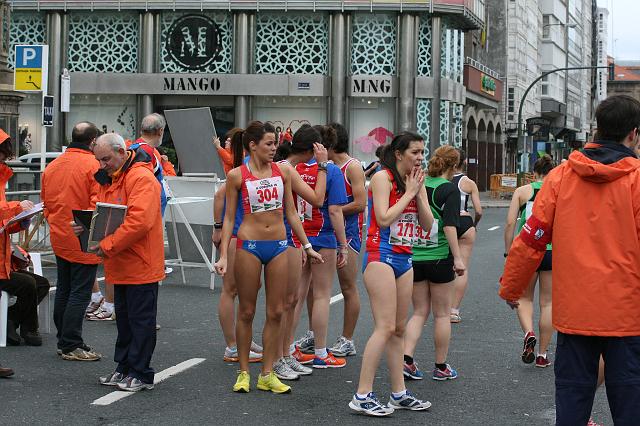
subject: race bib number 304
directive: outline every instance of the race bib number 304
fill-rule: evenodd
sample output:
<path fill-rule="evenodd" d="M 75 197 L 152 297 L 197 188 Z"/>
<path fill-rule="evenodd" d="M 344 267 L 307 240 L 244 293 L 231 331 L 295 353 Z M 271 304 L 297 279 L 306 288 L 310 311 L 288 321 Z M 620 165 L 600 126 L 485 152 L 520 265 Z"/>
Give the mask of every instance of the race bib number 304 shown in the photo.
<path fill-rule="evenodd" d="M 283 208 L 283 195 L 284 191 L 282 179 L 279 177 L 272 177 L 272 178 L 249 181 L 245 181 L 249 198 L 249 202 L 251 209 L 251 213 L 262 212 Z"/>
<path fill-rule="evenodd" d="M 391 225 L 389 229 L 390 230 L 389 245 L 408 246 L 413 245 L 414 234 L 416 225 L 416 213 L 410 212 L 412 213 L 402 213 Z"/>
<path fill-rule="evenodd" d="M 439 229 L 439 224 L 437 219 L 434 219 L 433 224 L 431 229 L 427 233 L 418 223 L 416 226 L 416 233 L 414 237 L 414 242 L 413 247 L 419 247 L 424 248 L 437 246 L 439 241 L 438 237 Z"/>

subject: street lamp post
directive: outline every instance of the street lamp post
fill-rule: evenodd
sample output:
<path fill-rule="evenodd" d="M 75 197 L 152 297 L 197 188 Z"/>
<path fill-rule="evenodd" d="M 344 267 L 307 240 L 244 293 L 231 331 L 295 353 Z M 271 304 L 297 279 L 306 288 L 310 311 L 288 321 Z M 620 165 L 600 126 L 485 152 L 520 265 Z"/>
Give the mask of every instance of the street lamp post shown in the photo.
<path fill-rule="evenodd" d="M 551 74 L 562 71 L 580 70 L 591 69 L 609 69 L 611 66 L 586 66 L 582 67 L 569 67 L 559 68 L 545 72 L 538 77 L 528 86 L 523 95 L 520 101 L 518 116 L 517 129 L 517 137 L 519 142 L 523 136 L 522 127 L 522 119 L 523 107 L 527 96 L 535 84 L 541 80 L 545 77 Z M 523 146 L 523 154 L 528 155 L 526 143 Z M 529 160 L 526 157 L 525 160 Z"/>

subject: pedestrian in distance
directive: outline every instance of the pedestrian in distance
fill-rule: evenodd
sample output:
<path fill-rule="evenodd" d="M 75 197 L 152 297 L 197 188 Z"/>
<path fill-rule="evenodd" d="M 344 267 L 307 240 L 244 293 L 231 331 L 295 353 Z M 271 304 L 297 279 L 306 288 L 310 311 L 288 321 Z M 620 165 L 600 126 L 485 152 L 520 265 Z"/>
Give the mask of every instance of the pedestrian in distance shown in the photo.
<path fill-rule="evenodd" d="M 548 358 L 547 351 L 553 335 L 552 314 L 552 248 L 550 243 L 536 272 L 531 278 L 530 283 L 525 292 L 518 301 L 517 315 L 524 335 L 523 347 L 521 358 L 524 363 L 530 364 L 534 362 L 537 367 L 548 367 L 551 363 Z M 556 165 L 549 155 L 544 155 L 534 163 L 535 182 L 517 188 L 512 197 L 505 227 L 505 258 L 514 240 L 514 233 L 519 234 L 531 216 L 535 200 L 541 188 L 546 177 Z M 539 282 L 538 293 L 540 315 L 538 324 L 539 328 L 540 346 L 536 357 L 535 349 L 537 338 L 533 329 L 534 311 L 533 306 L 536 283 Z"/>

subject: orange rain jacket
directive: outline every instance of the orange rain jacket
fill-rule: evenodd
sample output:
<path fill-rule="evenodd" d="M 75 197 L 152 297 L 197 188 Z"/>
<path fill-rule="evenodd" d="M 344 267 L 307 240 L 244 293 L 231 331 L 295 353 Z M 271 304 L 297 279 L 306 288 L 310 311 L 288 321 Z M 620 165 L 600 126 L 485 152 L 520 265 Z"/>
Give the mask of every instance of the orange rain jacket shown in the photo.
<path fill-rule="evenodd" d="M 7 202 L 5 192 L 6 184 L 13 175 L 13 172 L 10 167 L 3 163 L 0 163 L 0 223 L 4 226 L 14 216 L 23 211 L 18 201 Z M 10 233 L 18 231 L 20 228 L 13 227 L 6 230 L 0 234 L 0 279 L 8 279 L 12 269 L 11 266 L 11 244 L 9 236 Z M 0 129 L 0 144 L 10 140 L 10 136 Z"/>
<path fill-rule="evenodd" d="M 41 194 L 41 199 L 45 204 L 45 216 L 49 224 L 51 245 L 56 255 L 70 262 L 91 265 L 101 263 L 99 257 L 94 254 L 86 253 L 81 250 L 79 241 L 69 224 L 73 219 L 72 210 L 83 210 L 94 209 L 97 197 L 98 185 L 94 177 L 99 168 L 99 163 L 90 150 L 79 146 L 69 148 L 59 157 L 46 167 L 42 177 Z"/>
<path fill-rule="evenodd" d="M 546 243 L 553 242 L 552 298 L 553 302 L 552 312 L 553 324 L 558 331 L 568 334 L 595 336 L 640 336 L 640 316 L 638 312 L 640 305 L 640 162 L 629 148 L 600 140 L 598 144 L 586 144 L 584 153 L 576 152 L 571 154 L 568 161 L 551 171 L 536 198 L 532 215 L 509 251 L 499 293 L 503 299 L 512 301 L 520 298 L 544 255 Z"/>
<path fill-rule="evenodd" d="M 165 278 L 163 228 L 160 207 L 160 186 L 152 170 L 148 154 L 140 150 L 136 152 L 127 150 L 128 158 L 122 168 L 108 180 L 112 181 L 100 184 L 98 194 L 98 202 L 126 205 L 128 208 L 124 222 L 114 233 L 104 238 L 100 243 L 100 247 L 104 254 L 105 281 L 115 284 L 145 284 L 159 281 Z"/>

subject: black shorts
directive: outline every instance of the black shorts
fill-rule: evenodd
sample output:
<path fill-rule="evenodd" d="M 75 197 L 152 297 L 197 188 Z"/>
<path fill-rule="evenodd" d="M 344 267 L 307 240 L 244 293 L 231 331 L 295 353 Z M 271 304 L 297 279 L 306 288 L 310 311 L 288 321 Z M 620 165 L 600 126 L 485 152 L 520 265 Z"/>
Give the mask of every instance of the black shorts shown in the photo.
<path fill-rule="evenodd" d="M 455 279 L 455 273 L 453 267 L 453 258 L 450 257 L 445 259 L 426 261 L 413 261 L 414 282 L 428 281 L 435 284 L 443 284 L 451 282 Z"/>
<path fill-rule="evenodd" d="M 538 272 L 545 271 L 551 271 L 552 269 L 552 251 L 550 250 L 546 250 L 543 258 L 537 270 Z"/>
<path fill-rule="evenodd" d="M 470 216 L 460 216 L 460 224 L 457 228 L 457 236 L 459 240 L 469 229 L 474 227 L 473 218 Z"/>

